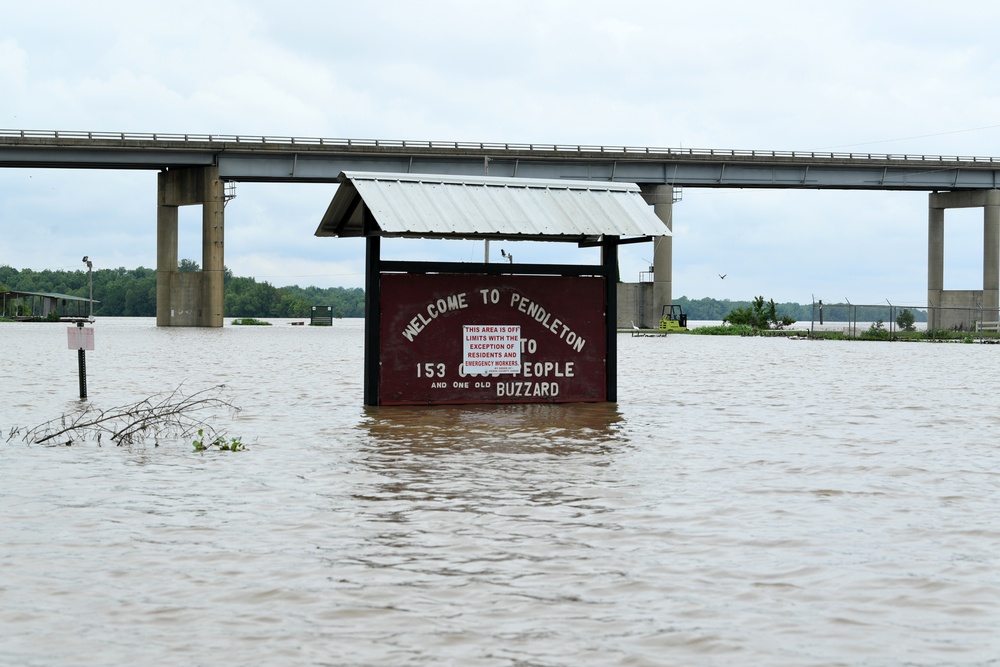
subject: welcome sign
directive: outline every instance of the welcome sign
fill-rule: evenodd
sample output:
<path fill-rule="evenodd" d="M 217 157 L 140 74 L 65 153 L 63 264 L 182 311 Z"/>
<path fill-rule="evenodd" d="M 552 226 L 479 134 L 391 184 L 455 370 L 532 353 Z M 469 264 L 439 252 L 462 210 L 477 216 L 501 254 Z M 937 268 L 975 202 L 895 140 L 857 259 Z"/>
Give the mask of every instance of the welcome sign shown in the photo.
<path fill-rule="evenodd" d="M 587 402 L 606 401 L 606 315 L 604 278 L 555 276 L 490 276 L 475 274 L 381 274 L 379 405 L 417 404 Z"/>

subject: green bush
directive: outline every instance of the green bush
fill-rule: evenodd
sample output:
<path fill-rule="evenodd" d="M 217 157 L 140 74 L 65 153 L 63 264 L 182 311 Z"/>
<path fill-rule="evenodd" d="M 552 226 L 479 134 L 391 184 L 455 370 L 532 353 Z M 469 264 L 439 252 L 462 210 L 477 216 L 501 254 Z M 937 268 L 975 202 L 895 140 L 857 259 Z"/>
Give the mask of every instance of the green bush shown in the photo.
<path fill-rule="evenodd" d="M 815 331 L 809 333 L 809 337 L 814 339 L 833 340 L 847 340 L 848 338 L 843 331 Z"/>
<path fill-rule="evenodd" d="M 958 340 L 963 339 L 968 335 L 967 333 L 948 329 L 937 329 L 924 332 L 924 337 L 937 340 Z"/>
<path fill-rule="evenodd" d="M 739 307 L 733 310 L 723 318 L 723 322 L 734 325 L 744 325 L 756 330 L 771 329 L 781 329 L 794 323 L 794 319 L 786 315 L 780 317 L 776 311 L 776 305 L 773 299 L 766 303 L 763 296 L 757 296 L 748 308 Z"/>
<path fill-rule="evenodd" d="M 868 330 L 860 334 L 859 338 L 863 340 L 888 340 L 890 335 L 888 330 L 884 326 L 883 322 L 880 318 L 877 322 L 871 324 Z"/>
<path fill-rule="evenodd" d="M 754 335 L 754 329 L 748 325 L 740 324 L 734 324 L 732 325 L 704 326 L 693 329 L 690 333 L 700 335 L 740 335 L 747 336 Z"/>

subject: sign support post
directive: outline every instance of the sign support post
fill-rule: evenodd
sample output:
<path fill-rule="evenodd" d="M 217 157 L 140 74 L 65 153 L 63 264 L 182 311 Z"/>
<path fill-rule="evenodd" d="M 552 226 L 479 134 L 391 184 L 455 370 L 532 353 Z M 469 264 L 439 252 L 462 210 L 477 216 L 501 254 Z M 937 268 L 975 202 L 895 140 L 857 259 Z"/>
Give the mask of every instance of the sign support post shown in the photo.
<path fill-rule="evenodd" d="M 379 404 L 380 347 L 381 309 L 381 273 L 380 236 L 369 236 L 366 240 L 367 255 L 366 260 L 365 309 L 365 340 L 364 363 L 365 368 L 364 387 L 364 404 L 372 406 Z"/>
<path fill-rule="evenodd" d="M 86 363 L 85 358 L 85 352 L 82 348 L 78 350 L 79 391 L 81 399 L 86 399 L 88 394 L 87 393 Z"/>
<path fill-rule="evenodd" d="M 606 236 L 601 247 L 601 261 L 605 279 L 606 337 L 606 400 L 610 402 L 617 402 L 617 316 L 618 250 L 618 236 Z"/>
<path fill-rule="evenodd" d="M 78 355 L 79 391 L 81 399 L 86 399 L 88 395 L 87 390 L 86 364 L 85 351 L 94 349 L 94 332 L 93 328 L 84 328 L 84 322 L 78 321 L 75 327 L 69 327 L 67 331 L 68 337 L 68 345 L 69 349 L 77 349 Z"/>

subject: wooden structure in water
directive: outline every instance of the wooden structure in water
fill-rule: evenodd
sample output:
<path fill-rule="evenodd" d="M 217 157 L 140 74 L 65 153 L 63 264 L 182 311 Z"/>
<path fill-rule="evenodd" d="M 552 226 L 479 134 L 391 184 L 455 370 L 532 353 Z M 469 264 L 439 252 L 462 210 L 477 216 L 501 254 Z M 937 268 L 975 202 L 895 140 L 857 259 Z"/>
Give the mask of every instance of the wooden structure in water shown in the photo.
<path fill-rule="evenodd" d="M 0 292 L 0 317 L 18 321 L 82 321 L 89 320 L 90 302 L 88 298 L 56 293 L 17 291 Z"/>
<path fill-rule="evenodd" d="M 671 232 L 647 205 L 638 186 L 626 183 L 435 175 L 431 174 L 346 172 L 315 235 L 366 238 L 365 404 L 370 406 L 426 404 L 616 402 L 616 335 L 618 246 L 668 237 Z M 420 238 L 449 240 L 566 242 L 600 250 L 599 264 L 514 263 L 512 256 L 501 249 L 502 263 L 490 263 L 485 245 L 484 262 L 389 260 L 381 256 L 382 238 Z"/>

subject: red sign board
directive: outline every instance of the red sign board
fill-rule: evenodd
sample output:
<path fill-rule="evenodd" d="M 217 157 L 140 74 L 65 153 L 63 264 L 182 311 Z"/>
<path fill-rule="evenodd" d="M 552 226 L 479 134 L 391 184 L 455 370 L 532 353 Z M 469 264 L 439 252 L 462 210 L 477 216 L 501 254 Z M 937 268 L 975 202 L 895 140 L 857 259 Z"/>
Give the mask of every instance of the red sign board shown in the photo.
<path fill-rule="evenodd" d="M 381 303 L 379 401 L 382 405 L 419 404 L 587 402 L 606 401 L 606 315 L 604 278 L 592 277 L 540 276 L 506 276 L 386 273 L 381 275 Z"/>

